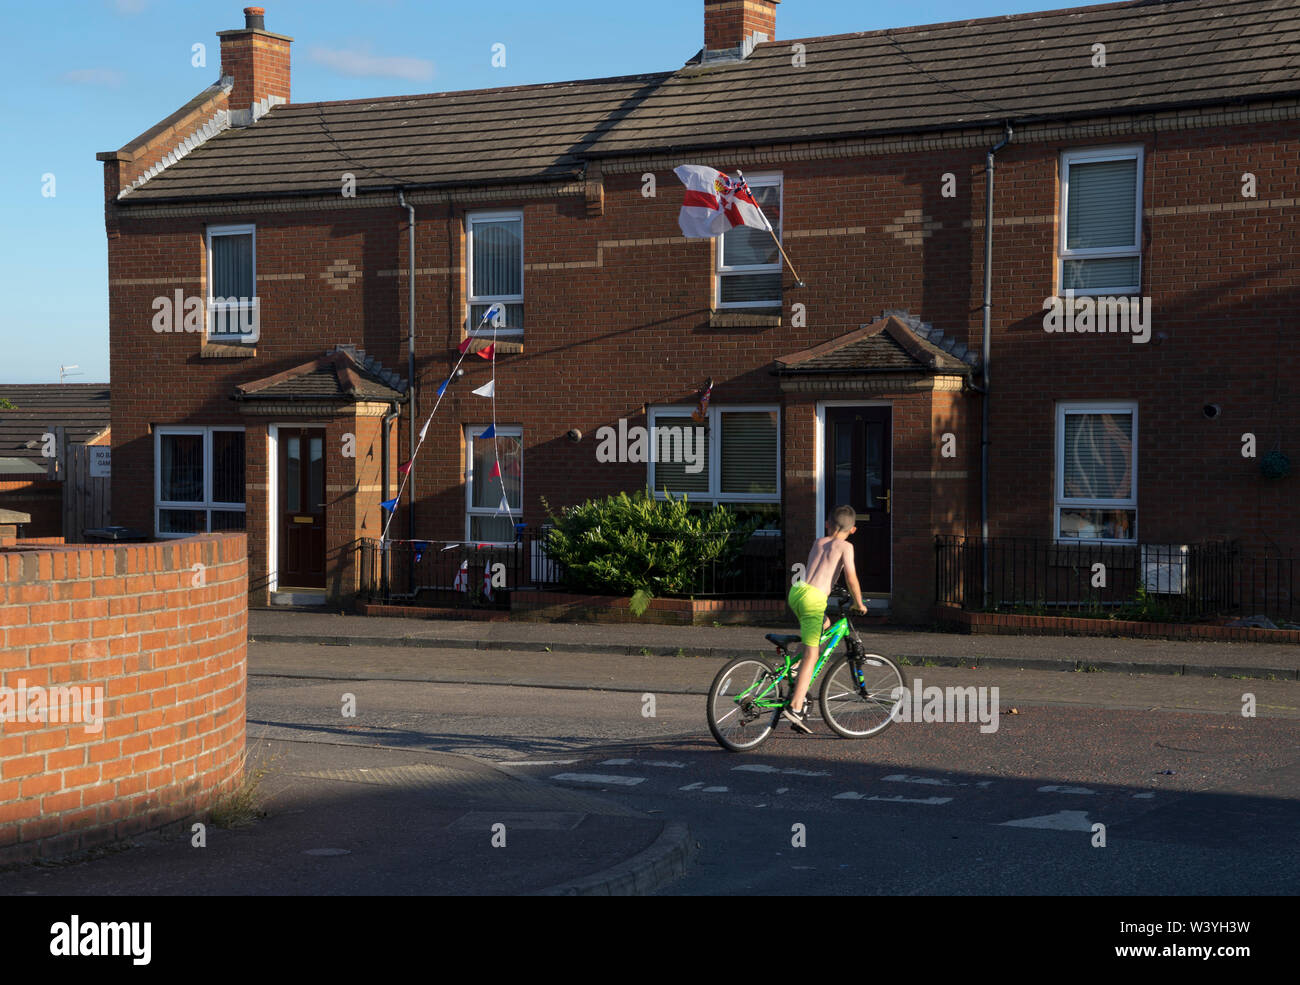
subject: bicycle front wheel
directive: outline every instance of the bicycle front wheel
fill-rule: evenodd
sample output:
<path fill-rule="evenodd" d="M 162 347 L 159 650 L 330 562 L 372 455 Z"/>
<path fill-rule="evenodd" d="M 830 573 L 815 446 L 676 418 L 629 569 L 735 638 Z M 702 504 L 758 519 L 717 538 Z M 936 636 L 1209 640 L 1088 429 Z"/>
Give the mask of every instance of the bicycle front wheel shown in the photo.
<path fill-rule="evenodd" d="M 848 738 L 863 738 L 879 733 L 892 723 L 895 709 L 906 698 L 901 693 L 905 686 L 901 672 L 890 660 L 878 654 L 865 654 L 857 661 L 843 655 L 829 669 L 821 687 L 821 714 L 826 723 L 839 735 Z"/>
<path fill-rule="evenodd" d="M 785 699 L 788 681 L 777 681 L 777 674 L 767 662 L 754 658 L 739 658 L 725 665 L 717 674 L 709 691 L 707 713 L 709 727 L 716 740 L 729 751 L 740 752 L 755 748 L 768 738 L 776 725 L 780 710 L 779 706 Z"/>

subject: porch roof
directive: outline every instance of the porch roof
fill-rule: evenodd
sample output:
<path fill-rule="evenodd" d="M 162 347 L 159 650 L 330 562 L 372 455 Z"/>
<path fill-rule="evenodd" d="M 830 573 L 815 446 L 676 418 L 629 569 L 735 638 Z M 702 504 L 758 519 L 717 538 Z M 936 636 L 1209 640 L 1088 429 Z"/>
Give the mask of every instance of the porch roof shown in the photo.
<path fill-rule="evenodd" d="M 236 400 L 331 401 L 405 401 L 407 382 L 381 366 L 377 361 L 352 347 L 341 345 L 318 358 L 272 375 L 236 386 L 235 395 Z"/>
<path fill-rule="evenodd" d="M 969 363 L 924 337 L 898 315 L 887 314 L 874 322 L 810 348 L 779 357 L 776 361 L 777 375 L 885 373 L 920 373 L 949 376 L 955 375 L 968 376 L 973 369 Z"/>

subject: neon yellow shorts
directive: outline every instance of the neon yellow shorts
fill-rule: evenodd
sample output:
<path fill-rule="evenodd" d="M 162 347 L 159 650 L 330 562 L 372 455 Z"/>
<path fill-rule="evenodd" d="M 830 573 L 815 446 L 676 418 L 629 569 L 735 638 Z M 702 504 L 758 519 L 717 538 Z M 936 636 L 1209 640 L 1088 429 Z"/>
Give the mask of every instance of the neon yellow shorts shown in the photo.
<path fill-rule="evenodd" d="M 802 643 L 809 646 L 819 646 L 828 598 L 810 583 L 802 582 L 792 586 L 788 596 L 788 603 L 800 623 L 800 633 Z"/>

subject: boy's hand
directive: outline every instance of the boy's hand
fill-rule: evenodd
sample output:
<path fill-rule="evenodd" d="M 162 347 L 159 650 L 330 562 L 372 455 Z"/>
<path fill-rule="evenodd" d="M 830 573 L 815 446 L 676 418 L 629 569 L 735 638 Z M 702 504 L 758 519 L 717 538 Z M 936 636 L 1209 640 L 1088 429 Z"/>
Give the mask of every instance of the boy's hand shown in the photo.
<path fill-rule="evenodd" d="M 866 615 L 869 611 L 867 606 L 861 603 L 857 603 L 853 610 L 855 614 Z"/>

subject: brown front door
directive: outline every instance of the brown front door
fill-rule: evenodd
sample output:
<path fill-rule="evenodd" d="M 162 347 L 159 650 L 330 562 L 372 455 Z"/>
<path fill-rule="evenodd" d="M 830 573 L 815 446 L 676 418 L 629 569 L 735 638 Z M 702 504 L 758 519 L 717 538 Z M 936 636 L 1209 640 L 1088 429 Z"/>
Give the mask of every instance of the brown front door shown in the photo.
<path fill-rule="evenodd" d="M 854 547 L 857 574 L 863 593 L 890 593 L 891 549 L 891 409 L 887 407 L 827 407 L 826 414 L 824 460 L 825 466 L 825 516 L 829 519 L 835 506 L 849 504 L 857 511 L 856 532 L 850 539 Z"/>
<path fill-rule="evenodd" d="M 278 583 L 280 588 L 325 588 L 325 479 L 324 456 L 325 429 L 321 428 L 279 428 L 280 567 Z"/>

